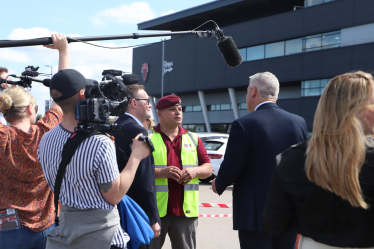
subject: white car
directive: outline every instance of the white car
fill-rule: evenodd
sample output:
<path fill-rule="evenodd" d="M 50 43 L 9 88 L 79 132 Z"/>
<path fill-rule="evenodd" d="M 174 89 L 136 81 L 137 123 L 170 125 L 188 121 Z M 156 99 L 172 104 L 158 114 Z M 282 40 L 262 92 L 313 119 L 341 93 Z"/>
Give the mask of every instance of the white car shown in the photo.
<path fill-rule="evenodd" d="M 203 132 L 199 133 L 196 133 L 199 138 L 204 142 L 209 139 L 227 139 L 229 138 L 229 134 L 224 133 L 208 132 Z"/>
<path fill-rule="evenodd" d="M 214 179 L 218 173 L 221 164 L 224 158 L 224 155 L 226 150 L 228 139 L 224 138 L 220 138 L 222 139 L 213 139 L 205 140 L 204 145 L 211 162 L 212 166 L 212 175 L 209 177 L 204 179 L 200 179 L 200 181 L 204 182 L 208 182 Z"/>

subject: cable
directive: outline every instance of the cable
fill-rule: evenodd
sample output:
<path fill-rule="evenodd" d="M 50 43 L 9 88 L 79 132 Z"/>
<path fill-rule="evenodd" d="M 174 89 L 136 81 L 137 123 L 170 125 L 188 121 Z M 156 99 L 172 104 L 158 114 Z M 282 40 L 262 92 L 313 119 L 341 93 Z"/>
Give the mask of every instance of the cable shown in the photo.
<path fill-rule="evenodd" d="M 148 43 L 136 45 L 129 46 L 123 47 L 108 47 L 95 44 L 87 42 L 77 39 L 73 39 L 69 37 L 66 37 L 71 40 L 81 42 L 90 45 L 102 48 L 111 49 L 122 49 L 138 47 L 148 45 L 160 43 L 165 41 L 166 39 L 164 41 Z M 212 22 L 218 27 L 217 23 L 216 22 L 212 20 L 209 20 L 194 29 L 191 30 L 194 31 L 201 27 L 210 22 Z M 176 39 L 181 37 L 183 35 L 181 35 L 168 39 L 171 40 Z"/>

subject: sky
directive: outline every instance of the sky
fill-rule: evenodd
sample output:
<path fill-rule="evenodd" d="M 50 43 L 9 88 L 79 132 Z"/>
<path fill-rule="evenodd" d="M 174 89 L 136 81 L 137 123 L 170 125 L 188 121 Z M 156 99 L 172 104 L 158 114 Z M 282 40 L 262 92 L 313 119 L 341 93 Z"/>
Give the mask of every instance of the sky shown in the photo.
<path fill-rule="evenodd" d="M 111 0 L 107 1 L 83 0 L 47 1 L 43 0 L 35 1 L 18 0 L 16 1 L 5 1 L 1 2 L 2 10 L 2 26 L 0 30 L 0 40 L 10 40 L 27 39 L 43 37 L 50 37 L 52 33 L 60 33 L 70 37 L 115 35 L 148 32 L 137 29 L 137 24 L 146 21 L 213 1 L 211 0 L 141 0 L 137 1 L 129 0 Z M 69 47 L 71 68 L 78 70 L 87 78 L 100 80 L 103 69 L 116 69 L 131 73 L 132 65 L 132 49 L 104 49 L 81 43 L 70 43 Z M 20 75 L 28 65 L 40 66 L 38 72 L 50 74 L 52 69 L 53 74 L 57 73 L 58 65 L 58 51 L 49 49 L 42 46 L 28 46 L 30 47 L 0 48 L 0 66 L 8 68 L 10 74 Z M 156 38 L 148 38 L 104 41 L 91 43 L 112 47 L 134 45 L 160 41 L 167 37 L 160 37 Z M 34 82 L 30 93 L 36 98 L 39 109 L 38 114 L 44 114 L 45 106 L 45 101 L 50 99 L 48 88 L 39 83 Z M 157 31 L 149 31 L 154 33 Z"/>

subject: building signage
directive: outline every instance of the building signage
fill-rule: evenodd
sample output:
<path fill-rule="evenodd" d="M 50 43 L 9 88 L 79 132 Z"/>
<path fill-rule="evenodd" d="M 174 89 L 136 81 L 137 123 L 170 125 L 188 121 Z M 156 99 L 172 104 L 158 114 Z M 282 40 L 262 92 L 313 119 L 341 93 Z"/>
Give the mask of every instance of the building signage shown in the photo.
<path fill-rule="evenodd" d="M 141 68 L 141 71 L 143 82 L 146 83 L 148 77 L 149 71 L 149 65 L 148 63 L 144 63 Z"/>
<path fill-rule="evenodd" d="M 172 65 L 173 67 L 173 62 L 170 62 L 164 61 L 164 65 L 163 63 L 164 69 L 164 74 L 168 73 L 166 72 L 171 72 L 173 70 Z"/>

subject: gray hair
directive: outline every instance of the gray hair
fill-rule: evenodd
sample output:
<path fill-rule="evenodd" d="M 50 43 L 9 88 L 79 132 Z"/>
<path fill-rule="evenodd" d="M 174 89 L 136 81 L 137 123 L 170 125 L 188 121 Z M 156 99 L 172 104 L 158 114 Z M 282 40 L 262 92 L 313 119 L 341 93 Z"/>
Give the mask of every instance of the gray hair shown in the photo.
<path fill-rule="evenodd" d="M 261 98 L 266 99 L 276 99 L 278 98 L 279 90 L 279 82 L 275 75 L 269 72 L 263 72 L 255 74 L 249 77 L 250 81 L 250 85 L 251 89 L 254 85 L 258 90 L 259 94 Z"/>

